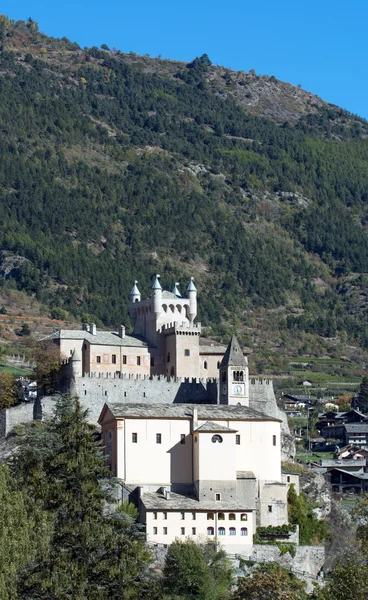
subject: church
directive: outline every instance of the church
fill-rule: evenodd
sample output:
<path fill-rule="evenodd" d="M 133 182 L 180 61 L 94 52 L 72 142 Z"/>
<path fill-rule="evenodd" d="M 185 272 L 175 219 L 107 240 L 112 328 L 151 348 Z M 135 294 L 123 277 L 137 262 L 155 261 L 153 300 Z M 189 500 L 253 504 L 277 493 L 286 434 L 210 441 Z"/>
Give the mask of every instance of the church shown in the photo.
<path fill-rule="evenodd" d="M 235 553 L 251 547 L 257 526 L 280 525 L 287 523 L 287 489 L 296 477 L 281 473 L 282 442 L 285 417 L 276 405 L 271 382 L 249 379 L 248 361 L 234 335 L 227 347 L 201 343 L 201 325 L 197 321 L 197 291 L 192 278 L 183 297 L 176 282 L 172 292 L 162 289 L 159 275 L 155 276 L 149 299 L 142 300 L 136 281 L 130 293 L 130 314 L 134 329 L 129 335 L 121 325 L 119 332 L 98 331 L 95 325 L 85 326 L 83 330 L 61 330 L 49 336 L 66 358 L 64 367 L 69 374 L 69 389 L 80 397 L 84 407 L 89 408 L 91 421 L 99 423 L 106 454 L 106 463 L 112 474 L 121 480 L 124 499 L 134 500 L 138 507 L 141 522 L 145 524 L 148 543 L 166 546 L 175 539 L 189 536 L 199 540 L 208 539 L 220 543 L 228 552 Z"/>

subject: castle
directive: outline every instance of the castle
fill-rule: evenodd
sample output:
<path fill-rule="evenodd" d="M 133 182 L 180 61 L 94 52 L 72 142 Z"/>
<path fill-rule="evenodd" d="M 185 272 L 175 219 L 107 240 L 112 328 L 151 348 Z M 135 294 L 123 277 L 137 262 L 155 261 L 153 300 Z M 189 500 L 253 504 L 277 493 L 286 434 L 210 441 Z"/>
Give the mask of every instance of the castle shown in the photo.
<path fill-rule="evenodd" d="M 161 289 L 160 275 L 156 275 L 149 299 L 142 300 L 136 281 L 130 293 L 130 315 L 134 330 L 129 335 L 123 325 L 117 332 L 98 331 L 94 323 L 79 330 L 61 330 L 48 337 L 59 347 L 65 363 L 58 384 L 78 395 L 84 406 L 89 408 L 90 421 L 99 423 L 110 469 L 123 483 L 123 497 L 135 501 L 139 507 L 140 519 L 146 525 L 147 539 L 150 543 L 166 546 L 177 537 L 189 535 L 195 539 L 220 540 L 223 546 L 232 553 L 250 548 L 257 525 L 280 525 L 287 522 L 287 490 L 293 476 L 281 474 L 282 430 L 285 426 L 284 417 L 276 405 L 271 381 L 249 380 L 248 361 L 234 335 L 227 347 L 201 342 L 201 324 L 196 322 L 197 310 L 197 291 L 192 277 L 183 297 L 176 282 L 172 292 Z"/>

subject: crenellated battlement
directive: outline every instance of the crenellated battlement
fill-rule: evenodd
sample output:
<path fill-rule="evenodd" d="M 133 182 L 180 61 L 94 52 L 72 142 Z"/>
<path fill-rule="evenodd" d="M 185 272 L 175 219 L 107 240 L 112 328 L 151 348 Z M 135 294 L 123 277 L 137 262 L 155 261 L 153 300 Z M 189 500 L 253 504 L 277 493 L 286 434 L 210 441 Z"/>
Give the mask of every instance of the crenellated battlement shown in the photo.
<path fill-rule="evenodd" d="M 180 323 L 174 322 L 172 323 L 167 323 L 163 325 L 160 329 L 160 333 L 167 335 L 194 335 L 199 336 L 201 333 L 201 323 L 188 323 L 184 322 Z"/>
<path fill-rule="evenodd" d="M 140 381 L 150 382 L 160 382 L 180 384 L 182 383 L 189 384 L 200 384 L 204 385 L 208 384 L 214 384 L 218 382 L 218 378 L 200 378 L 178 377 L 172 377 L 165 375 L 132 374 L 120 373 L 100 373 L 92 372 L 90 373 L 85 373 L 81 379 L 104 380 Z"/>
<path fill-rule="evenodd" d="M 273 380 L 271 379 L 267 379 L 250 377 L 249 379 L 249 383 L 252 385 L 258 385 L 273 386 Z"/>

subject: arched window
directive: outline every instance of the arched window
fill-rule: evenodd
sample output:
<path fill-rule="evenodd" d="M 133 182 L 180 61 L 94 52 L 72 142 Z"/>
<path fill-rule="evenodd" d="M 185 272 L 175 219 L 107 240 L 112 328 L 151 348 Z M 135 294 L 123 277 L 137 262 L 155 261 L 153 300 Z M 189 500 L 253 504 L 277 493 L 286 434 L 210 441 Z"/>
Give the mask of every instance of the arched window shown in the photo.
<path fill-rule="evenodd" d="M 239 381 L 243 382 L 243 378 L 244 376 L 243 371 L 240 371 L 240 376 Z"/>
<path fill-rule="evenodd" d="M 219 527 L 218 530 L 218 534 L 219 536 L 223 535 L 224 537 L 225 533 L 225 528 L 223 527 Z"/>
<path fill-rule="evenodd" d="M 235 527 L 231 527 L 230 526 L 229 531 L 230 536 L 232 536 L 236 535 L 236 529 Z"/>
<path fill-rule="evenodd" d="M 235 371 L 233 373 L 233 381 L 237 381 L 239 380 L 238 377 L 239 373 Z"/>
<path fill-rule="evenodd" d="M 207 535 L 209 536 L 213 536 L 214 534 L 214 528 L 212 527 L 207 527 Z"/>
<path fill-rule="evenodd" d="M 229 520 L 236 520 L 236 516 L 235 513 L 230 513 L 229 516 Z"/>
<path fill-rule="evenodd" d="M 218 513 L 218 520 L 225 520 L 225 516 L 224 513 L 220 512 L 222 513 Z"/>
<path fill-rule="evenodd" d="M 221 368 L 220 367 L 220 361 L 218 361 L 217 364 L 217 369 Z"/>
<path fill-rule="evenodd" d="M 221 436 L 217 434 L 216 434 L 214 435 L 213 435 L 211 439 L 212 443 L 217 443 L 215 442 L 222 443 L 223 441 L 223 440 Z"/>
<path fill-rule="evenodd" d="M 248 529 L 244 527 L 242 528 L 241 529 L 241 536 L 247 536 L 248 534 Z"/>
<path fill-rule="evenodd" d="M 247 515 L 246 513 L 242 513 L 241 516 L 241 521 L 247 521 Z"/>
<path fill-rule="evenodd" d="M 204 369 L 207 370 L 208 366 L 207 361 L 204 361 Z"/>
<path fill-rule="evenodd" d="M 214 513 L 210 512 L 208 513 L 207 514 L 207 520 L 214 520 Z"/>

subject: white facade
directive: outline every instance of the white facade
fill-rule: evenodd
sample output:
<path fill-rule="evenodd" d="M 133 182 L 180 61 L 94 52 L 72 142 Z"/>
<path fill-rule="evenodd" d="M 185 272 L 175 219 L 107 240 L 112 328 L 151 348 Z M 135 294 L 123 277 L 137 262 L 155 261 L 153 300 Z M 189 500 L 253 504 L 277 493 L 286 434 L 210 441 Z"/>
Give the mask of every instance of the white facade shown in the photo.
<path fill-rule="evenodd" d="M 174 404 L 170 405 L 106 404 L 99 419 L 103 441 L 108 453 L 107 463 L 113 473 L 122 480 L 128 488 L 140 490 L 140 519 L 146 524 L 147 540 L 155 544 L 169 544 L 177 537 L 207 538 L 221 543 L 228 551 L 237 552 L 251 545 L 256 525 L 277 525 L 287 522 L 286 494 L 288 485 L 281 480 L 280 421 L 260 414 L 245 406 Z"/>

